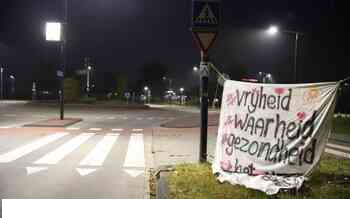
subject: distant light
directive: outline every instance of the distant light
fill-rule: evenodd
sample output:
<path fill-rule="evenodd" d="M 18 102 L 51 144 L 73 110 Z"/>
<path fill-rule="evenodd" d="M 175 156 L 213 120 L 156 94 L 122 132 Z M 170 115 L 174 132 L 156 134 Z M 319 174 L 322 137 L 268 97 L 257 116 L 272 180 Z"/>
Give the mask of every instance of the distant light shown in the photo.
<path fill-rule="evenodd" d="M 46 40 L 49 41 L 57 41 L 55 42 L 61 41 L 61 23 L 55 22 L 47 22 L 46 25 Z"/>
<path fill-rule="evenodd" d="M 276 26 L 270 26 L 267 31 L 267 34 L 270 35 L 276 35 L 279 31 L 278 27 Z"/>
<path fill-rule="evenodd" d="M 10 75 L 10 78 L 13 80 L 16 78 L 12 75 Z"/>
<path fill-rule="evenodd" d="M 194 72 L 197 72 L 199 70 L 197 66 L 194 66 L 193 69 Z"/>
<path fill-rule="evenodd" d="M 184 92 L 184 88 L 180 88 L 180 92 Z"/>
<path fill-rule="evenodd" d="M 146 86 L 145 88 L 144 86 L 144 90 L 147 91 L 150 89 Z"/>
<path fill-rule="evenodd" d="M 93 68 L 90 66 L 88 66 L 88 70 L 91 70 Z"/>

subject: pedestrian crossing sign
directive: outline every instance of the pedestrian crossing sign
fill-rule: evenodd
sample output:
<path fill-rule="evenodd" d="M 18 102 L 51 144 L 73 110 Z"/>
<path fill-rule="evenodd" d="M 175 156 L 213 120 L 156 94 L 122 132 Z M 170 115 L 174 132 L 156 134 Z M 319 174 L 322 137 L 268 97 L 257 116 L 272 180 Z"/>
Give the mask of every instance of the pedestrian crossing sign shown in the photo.
<path fill-rule="evenodd" d="M 218 28 L 218 27 L 220 23 L 220 1 L 214 0 L 193 0 L 192 6 L 193 10 L 192 15 L 192 28 L 195 29 L 209 29 Z"/>

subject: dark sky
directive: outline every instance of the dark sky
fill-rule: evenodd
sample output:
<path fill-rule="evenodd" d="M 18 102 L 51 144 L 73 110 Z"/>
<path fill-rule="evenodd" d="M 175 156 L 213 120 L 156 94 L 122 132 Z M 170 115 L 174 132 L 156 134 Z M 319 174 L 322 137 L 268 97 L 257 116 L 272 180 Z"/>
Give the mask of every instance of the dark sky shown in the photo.
<path fill-rule="evenodd" d="M 146 63 L 157 61 L 166 65 L 169 72 L 177 79 L 177 83 L 189 85 L 197 83 L 197 79 L 191 72 L 192 67 L 199 62 L 199 54 L 189 31 L 191 6 L 191 0 L 69 0 L 68 59 L 69 69 L 74 70 L 83 67 L 83 57 L 90 57 L 100 78 L 106 77 L 113 72 L 119 72 L 131 76 L 135 79 L 140 77 L 140 68 Z M 223 0 L 223 9 L 224 17 L 220 35 L 214 48 L 212 56 L 214 61 L 223 71 L 229 70 L 232 63 L 242 65 L 251 73 L 262 71 L 273 73 L 280 82 L 287 82 L 291 79 L 293 47 L 293 39 L 287 35 L 281 35 L 272 39 L 261 34 L 262 30 L 272 23 L 280 25 L 281 28 L 300 31 L 306 33 L 301 42 L 299 69 L 303 81 L 312 82 L 342 79 L 348 75 L 346 53 L 348 47 L 347 28 L 345 21 L 346 10 L 344 5 L 334 0 L 249 0 L 242 1 Z M 57 47 L 44 41 L 44 23 L 48 20 L 59 20 L 62 16 L 63 1 L 57 0 L 0 0 L 0 63 L 16 74 L 20 84 L 27 88 L 33 79 L 39 77 L 50 77 L 55 72 L 48 72 L 49 76 L 38 73 L 43 65 L 57 61 Z"/>

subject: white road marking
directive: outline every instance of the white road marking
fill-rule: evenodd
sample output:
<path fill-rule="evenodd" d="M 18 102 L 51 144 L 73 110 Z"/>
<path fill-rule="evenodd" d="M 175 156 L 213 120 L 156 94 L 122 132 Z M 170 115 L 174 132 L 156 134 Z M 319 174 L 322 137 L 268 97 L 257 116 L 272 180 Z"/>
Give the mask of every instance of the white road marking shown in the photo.
<path fill-rule="evenodd" d="M 103 137 L 103 138 L 95 147 L 79 164 L 81 166 L 102 166 L 109 153 L 112 149 L 119 136 L 119 134 L 107 134 L 107 135 Z"/>
<path fill-rule="evenodd" d="M 65 136 L 69 134 L 70 133 L 60 132 L 50 135 L 46 136 L 26 145 L 13 150 L 7 153 L 0 155 L 0 163 L 8 163 L 18 159 L 36 150 Z"/>
<path fill-rule="evenodd" d="M 114 131 L 119 132 L 125 130 L 123 129 L 112 129 L 112 131 Z"/>
<path fill-rule="evenodd" d="M 0 129 L 10 129 L 12 127 L 4 126 L 0 126 Z"/>
<path fill-rule="evenodd" d="M 143 118 L 139 117 L 135 119 L 139 120 L 143 120 Z"/>
<path fill-rule="evenodd" d="M 144 171 L 140 170 L 128 170 L 124 169 L 124 173 L 125 172 L 131 176 L 131 177 L 135 178 L 144 173 Z"/>
<path fill-rule="evenodd" d="M 48 167 L 26 167 L 27 175 L 35 174 L 36 173 L 46 170 L 48 170 Z"/>
<path fill-rule="evenodd" d="M 334 144 L 329 143 L 328 142 L 327 147 L 339 149 L 346 151 L 350 151 L 350 147 L 347 147 Z"/>
<path fill-rule="evenodd" d="M 85 176 L 90 174 L 98 170 L 96 169 L 88 169 L 78 168 L 76 169 L 77 171 L 81 176 Z"/>
<path fill-rule="evenodd" d="M 2 116 L 9 117 L 16 117 L 18 115 L 14 114 L 5 114 Z"/>
<path fill-rule="evenodd" d="M 91 128 L 88 130 L 93 131 L 102 131 L 102 128 Z"/>
<path fill-rule="evenodd" d="M 154 118 L 153 117 L 149 117 L 148 120 L 153 120 Z"/>
<path fill-rule="evenodd" d="M 339 151 L 331 149 L 325 149 L 326 152 L 337 156 L 348 158 L 350 159 L 350 154 L 348 153 L 346 153 Z"/>
<path fill-rule="evenodd" d="M 93 136 L 96 135 L 93 133 L 83 133 L 79 135 L 70 140 L 59 147 L 57 149 L 46 155 L 34 162 L 34 164 L 56 164 L 63 159 L 69 154 L 75 150 L 81 145 Z"/>
<path fill-rule="evenodd" d="M 133 132 L 142 132 L 144 130 L 142 129 L 132 129 Z"/>
<path fill-rule="evenodd" d="M 80 130 L 80 128 L 76 127 L 69 127 L 65 129 L 68 130 L 74 130 L 72 131 Z"/>
<path fill-rule="evenodd" d="M 107 119 L 111 120 L 115 120 L 117 118 L 115 117 L 108 117 Z"/>
<path fill-rule="evenodd" d="M 126 167 L 138 167 L 143 168 L 145 167 L 144 148 L 143 134 L 136 133 L 132 133 L 131 136 L 128 147 L 128 149 L 124 162 L 123 166 Z"/>

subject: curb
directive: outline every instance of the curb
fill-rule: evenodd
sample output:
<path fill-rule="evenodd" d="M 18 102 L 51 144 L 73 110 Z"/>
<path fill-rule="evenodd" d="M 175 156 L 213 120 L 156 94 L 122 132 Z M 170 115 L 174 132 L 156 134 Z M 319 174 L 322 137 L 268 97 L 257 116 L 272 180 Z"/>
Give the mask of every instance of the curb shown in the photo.
<path fill-rule="evenodd" d="M 27 124 L 23 126 L 26 127 L 37 127 L 60 128 L 69 127 L 67 126 L 73 125 L 77 123 L 82 121 L 84 119 L 78 118 L 68 118 L 63 121 L 67 121 L 67 122 L 60 124 L 50 124 L 50 121 L 56 120 L 54 119 L 47 120 L 36 122 L 38 123 Z"/>
<path fill-rule="evenodd" d="M 89 104 L 73 104 L 65 103 L 65 106 L 68 107 L 76 107 L 95 108 L 100 108 L 119 109 L 127 109 L 131 110 L 132 109 L 136 110 L 141 109 L 150 109 L 150 106 L 146 105 L 113 105 Z M 43 105 L 51 107 L 55 107 L 60 105 L 57 103 L 49 103 L 33 102 L 29 102 L 31 103 L 27 103 L 27 105 Z"/>

